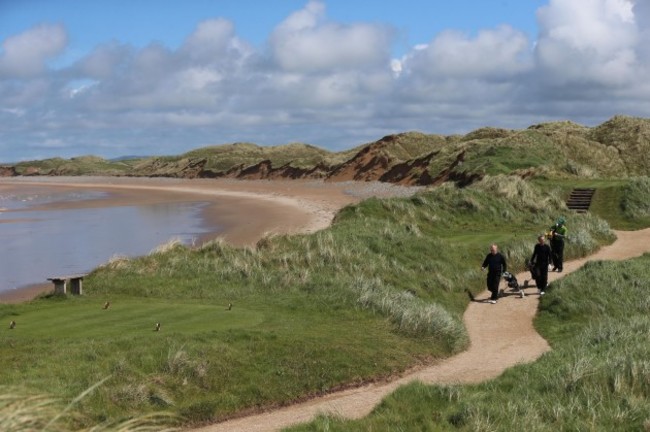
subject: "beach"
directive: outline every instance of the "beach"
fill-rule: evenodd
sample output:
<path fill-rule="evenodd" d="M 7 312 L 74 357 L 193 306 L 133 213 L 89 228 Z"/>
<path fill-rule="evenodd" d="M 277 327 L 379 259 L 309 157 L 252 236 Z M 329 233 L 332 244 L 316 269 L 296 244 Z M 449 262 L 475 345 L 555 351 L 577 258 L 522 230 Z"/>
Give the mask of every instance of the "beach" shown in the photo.
<path fill-rule="evenodd" d="M 384 197 L 408 196 L 423 188 L 408 187 L 376 182 L 327 182 L 311 180 L 275 180 L 185 179 L 116 177 L 16 177 L 0 178 L 0 193 L 8 194 L 24 190 L 43 191 L 54 188 L 60 191 L 96 191 L 105 193 L 102 197 L 79 200 L 59 201 L 34 205 L 30 208 L 36 210 L 73 210 L 77 208 L 89 208 L 183 202 L 207 202 L 200 216 L 207 226 L 221 226 L 219 233 L 208 233 L 199 238 L 199 243 L 221 238 L 236 247 L 253 247 L 261 238 L 271 235 L 311 233 L 328 227 L 336 214 L 343 207 L 373 196 Z M 38 295 L 52 290 L 52 284 L 47 283 L 28 286 L 0 293 L 0 303 L 14 303 L 29 300 Z M 3 223 L 11 223 L 11 217 L 5 219 Z"/>

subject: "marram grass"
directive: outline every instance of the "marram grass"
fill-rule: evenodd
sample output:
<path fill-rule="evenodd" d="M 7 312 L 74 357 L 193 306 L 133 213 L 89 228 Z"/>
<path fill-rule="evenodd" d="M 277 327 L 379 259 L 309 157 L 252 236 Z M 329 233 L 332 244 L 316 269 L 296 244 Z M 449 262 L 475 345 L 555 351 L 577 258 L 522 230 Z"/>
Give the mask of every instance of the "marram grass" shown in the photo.
<path fill-rule="evenodd" d="M 414 383 L 399 389 L 387 398 L 367 418 L 349 421 L 323 415 L 311 423 L 295 427 L 290 431 L 382 431 L 386 430 L 409 431 L 509 431 L 518 430 L 547 432 L 558 431 L 650 431 L 650 301 L 647 292 L 650 281 L 650 254 L 625 262 L 590 262 L 582 269 L 550 285 L 542 302 L 536 325 L 553 349 L 533 364 L 516 366 L 490 382 L 472 386 L 430 386 Z"/>
<path fill-rule="evenodd" d="M 557 197 L 515 177 L 495 176 L 464 189 L 446 185 L 405 198 L 371 199 L 341 210 L 332 227 L 310 235 L 265 237 L 256 248 L 236 249 L 219 240 L 191 249 L 173 241 L 140 258 L 115 258 L 89 275 L 84 284 L 86 295 L 81 298 L 52 296 L 29 304 L 0 306 L 0 320 L 17 320 L 17 329 L 0 333 L 0 354 L 11 366 L 0 371 L 0 381 L 14 385 L 25 383 L 36 390 L 69 400 L 106 374 L 113 377 L 76 407 L 75 425 L 82 427 L 132 416 L 165 411 L 176 413 L 187 424 L 221 420 L 246 410 L 267 408 L 368 381 L 389 377 L 417 364 L 450 355 L 465 348 L 468 339 L 461 318 L 469 300 L 464 290 L 484 291 L 484 277 L 479 268 L 491 242 L 498 242 L 513 270 L 522 269 L 532 250 L 537 234 L 546 230 L 559 214 L 566 216 L 572 235 L 566 250 L 567 259 L 583 255 L 613 239 L 607 224 L 591 215 L 570 215 Z M 112 305 L 106 310 L 101 309 L 107 300 Z"/>
<path fill-rule="evenodd" d="M 180 429 L 168 426 L 178 420 L 173 415 L 162 413 L 154 413 L 120 421 L 104 422 L 80 429 L 71 426 L 68 417 L 74 415 L 69 413 L 77 402 L 88 394 L 93 388 L 89 389 L 67 405 L 62 405 L 61 401 L 46 394 L 33 394 L 21 389 L 4 386 L 0 386 L 0 430 L 4 432 L 155 432 L 175 432 Z"/>
<path fill-rule="evenodd" d="M 623 213 L 626 217 L 631 219 L 642 218 L 650 218 L 650 177 L 636 177 L 630 180 L 628 184 L 623 189 L 622 193 L 621 206 Z"/>

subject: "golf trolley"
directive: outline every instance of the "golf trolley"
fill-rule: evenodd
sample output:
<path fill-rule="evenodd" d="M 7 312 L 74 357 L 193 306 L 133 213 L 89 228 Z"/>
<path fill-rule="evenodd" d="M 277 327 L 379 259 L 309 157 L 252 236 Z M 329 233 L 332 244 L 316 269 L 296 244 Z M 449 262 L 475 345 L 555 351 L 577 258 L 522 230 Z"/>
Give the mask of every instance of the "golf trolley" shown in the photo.
<path fill-rule="evenodd" d="M 519 294 L 521 298 L 525 297 L 525 294 L 522 288 L 519 284 L 516 278 L 512 273 L 508 272 L 504 272 L 502 275 L 503 278 L 507 283 L 508 288 L 512 291 Z M 528 285 L 528 281 L 526 280 L 523 287 L 524 289 Z"/>

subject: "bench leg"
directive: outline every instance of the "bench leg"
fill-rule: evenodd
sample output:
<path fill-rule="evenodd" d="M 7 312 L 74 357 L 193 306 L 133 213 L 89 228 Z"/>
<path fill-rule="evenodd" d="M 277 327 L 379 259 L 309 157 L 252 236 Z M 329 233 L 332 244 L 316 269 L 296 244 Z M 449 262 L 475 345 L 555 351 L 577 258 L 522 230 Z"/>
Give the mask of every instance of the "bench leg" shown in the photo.
<path fill-rule="evenodd" d="M 54 283 L 54 290 L 55 294 L 66 294 L 66 280 L 60 279 L 59 279 L 51 281 Z"/>
<path fill-rule="evenodd" d="M 75 279 L 71 279 L 71 293 L 74 295 L 81 295 L 83 294 L 82 285 L 82 279 L 78 278 L 73 278 Z"/>

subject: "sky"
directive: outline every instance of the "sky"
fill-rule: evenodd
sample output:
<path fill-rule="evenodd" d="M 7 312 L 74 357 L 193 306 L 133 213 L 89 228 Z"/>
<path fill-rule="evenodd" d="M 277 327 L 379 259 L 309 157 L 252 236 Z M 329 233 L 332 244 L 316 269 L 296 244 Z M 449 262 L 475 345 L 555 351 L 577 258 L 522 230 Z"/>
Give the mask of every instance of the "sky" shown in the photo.
<path fill-rule="evenodd" d="M 336 152 L 374 141 L 386 135 L 409 131 L 442 134 L 464 134 L 485 126 L 520 129 L 543 122 L 567 120 L 593 127 L 618 114 L 650 118 L 650 0 L 405 0 L 385 3 L 374 0 L 0 0 L 0 162 L 94 155 L 110 158 L 125 156 L 176 155 L 200 147 L 248 141 L 263 146 L 303 142 Z"/>

